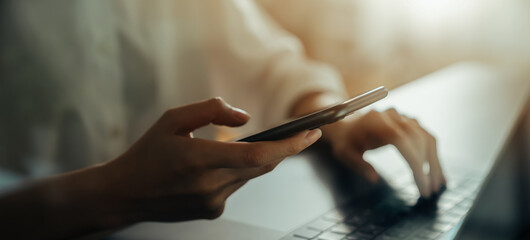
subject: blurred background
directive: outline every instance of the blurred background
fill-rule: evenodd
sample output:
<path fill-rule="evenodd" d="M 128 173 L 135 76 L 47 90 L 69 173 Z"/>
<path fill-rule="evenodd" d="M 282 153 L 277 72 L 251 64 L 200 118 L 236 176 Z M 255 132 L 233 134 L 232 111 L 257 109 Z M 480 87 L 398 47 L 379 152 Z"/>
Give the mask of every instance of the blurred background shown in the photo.
<path fill-rule="evenodd" d="M 519 0 L 288 0 L 255 0 L 272 21 L 301 40 L 309 57 L 326 63 L 339 71 L 351 97 L 383 84 L 391 89 L 460 61 L 478 61 L 494 64 L 526 79 L 530 79 L 530 1 Z M 59 77 L 33 56 L 34 36 L 30 34 L 25 36 L 28 41 L 21 44 L 20 31 L 15 26 L 16 13 L 6 4 L 20 1 L 0 1 L 0 110 L 0 165 L 6 165 L 18 172 L 44 175 L 49 172 L 41 167 L 28 167 L 21 158 L 30 162 L 36 157 L 24 155 L 34 148 L 35 156 L 53 151 L 39 144 L 55 137 L 55 133 L 43 128 L 33 127 L 35 122 L 45 125 L 52 121 L 49 113 L 58 109 L 55 103 L 66 90 L 60 88 L 57 78 L 64 78 L 68 86 L 77 84 L 69 81 L 71 76 L 104 81 L 115 78 L 117 73 L 110 71 L 110 60 L 98 58 L 97 51 L 109 51 L 103 48 L 89 49 L 85 58 L 77 59 L 71 56 L 83 56 L 84 52 L 69 53 L 65 51 L 46 50 L 55 51 L 54 60 L 62 59 Z M 26 5 L 37 6 L 26 15 L 41 14 L 34 19 L 45 19 L 57 25 L 38 29 L 45 36 L 41 39 L 60 50 L 62 46 L 56 35 L 63 34 L 66 42 L 72 42 L 71 48 L 75 48 L 87 42 L 105 39 L 108 27 L 100 16 L 113 15 L 104 5 L 91 9 L 75 8 L 76 4 L 32 4 L 28 0 Z M 96 20 L 88 23 L 81 22 L 53 21 L 54 15 L 75 20 L 78 14 Z M 85 27 L 69 35 L 61 31 L 61 24 L 68 26 L 78 24 Z M 153 88 L 137 84 L 144 94 Z M 136 74 L 139 80 L 148 79 L 151 75 Z M 82 159 L 83 156 L 64 156 L 65 159 Z M 71 146 L 66 143 L 71 150 L 84 144 L 83 142 Z M 8 149 L 4 143 L 8 143 L 18 149 Z M 70 65 L 82 68 L 80 73 Z M 138 99 L 134 93 L 128 100 Z M 139 61 L 138 66 L 150 65 Z M 94 72 L 91 68 L 102 70 Z"/>
<path fill-rule="evenodd" d="M 392 89 L 457 62 L 466 61 L 477 61 L 492 64 L 530 81 L 530 1 L 526 0 L 255 0 L 272 21 L 300 39 L 308 57 L 329 64 L 341 74 L 350 96 L 354 96 L 380 85 Z M 68 47 L 80 49 L 88 42 L 105 39 L 109 27 L 101 16 L 114 14 L 103 5 L 93 9 L 76 8 L 76 3 L 55 4 L 41 3 L 48 12 L 36 7 L 25 16 L 30 19 L 33 13 L 42 15 L 34 19 L 48 19 L 58 25 L 36 30 L 44 35 L 43 40 L 58 49 L 45 49 L 55 53 L 50 59 L 60 62 L 60 75 L 55 73 L 33 57 L 34 36 L 29 34 L 24 37 L 30 40 L 21 44 L 20 30 L 15 27 L 16 13 L 9 8 L 6 0 L 0 0 L 0 187 L 7 186 L 25 176 L 42 176 L 83 167 L 89 159 L 83 152 L 90 152 L 84 139 L 94 132 L 106 136 L 104 130 L 98 129 L 76 132 L 69 129 L 83 129 L 77 125 L 82 122 L 74 112 L 67 112 L 60 121 L 73 122 L 71 126 L 61 124 L 57 132 L 41 126 L 52 125 L 51 113 L 60 108 L 54 103 L 71 88 L 64 88 L 57 79 L 63 78 L 66 87 L 81 88 L 70 76 L 102 81 L 116 78 L 119 74 L 113 71 L 109 58 L 100 57 L 96 51 L 113 52 L 96 44 L 94 49 L 88 49 L 89 55 L 82 51 L 69 54 L 56 35 L 64 34 L 67 42 L 75 43 Z M 142 80 L 157 77 L 149 72 L 140 74 L 134 71 L 139 66 L 144 67 L 154 63 L 140 61 L 132 54 L 125 57 L 139 62 L 126 70 L 139 80 L 134 86 L 140 93 L 155 95 L 154 87 Z M 54 155 L 53 145 L 63 146 L 75 155 L 58 155 L 59 169 L 48 162 L 42 161 L 41 157 Z M 78 14 L 96 21 L 72 23 L 65 21 L 53 21 L 54 15 L 75 20 Z M 98 138 L 101 145 L 110 146 L 114 138 L 128 131 L 117 128 L 108 135 L 108 143 Z M 78 24 L 86 27 L 68 35 L 61 31 L 61 24 L 68 27 Z M 151 105 L 145 104 L 133 93 L 125 99 L 150 110 Z M 528 143 L 530 128 L 526 127 L 521 143 Z M 220 131 L 223 139 L 234 139 L 234 133 Z M 96 95 L 88 91 L 87 96 L 98 98 L 102 91 L 98 90 Z M 55 143 L 49 139 L 76 139 Z M 105 112 L 107 119 L 113 120 L 113 112 Z M 500 186 L 490 192 L 502 197 L 497 191 L 505 186 Z M 526 151 L 526 156 L 530 156 L 530 148 L 523 146 Z M 114 149 L 123 149 L 123 145 L 115 144 Z M 488 217 L 494 218 L 499 216 L 496 211 Z M 80 66 L 81 72 L 69 66 Z M 185 54 L 194 55 L 194 48 Z M 96 156 L 102 161 L 109 158 Z M 93 109 L 100 110 L 99 106 L 93 105 Z M 489 209 L 497 207 L 496 201 Z"/>
<path fill-rule="evenodd" d="M 384 85 L 392 88 L 459 61 L 479 61 L 495 64 L 528 78 L 530 74 L 530 2 L 523 0 L 372 0 L 259 0 L 263 7 L 285 28 L 296 35 L 304 42 L 308 55 L 314 58 L 331 64 L 340 70 L 351 94 L 361 93 L 377 85 Z"/>

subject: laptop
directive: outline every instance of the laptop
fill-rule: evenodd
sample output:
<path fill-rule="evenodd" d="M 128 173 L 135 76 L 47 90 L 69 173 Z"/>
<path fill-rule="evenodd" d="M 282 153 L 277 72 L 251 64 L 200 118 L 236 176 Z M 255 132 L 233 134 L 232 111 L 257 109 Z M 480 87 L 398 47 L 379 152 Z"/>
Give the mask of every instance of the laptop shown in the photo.
<path fill-rule="evenodd" d="M 300 240 L 304 239 L 337 240 L 347 239 L 356 240 L 382 240 L 415 239 L 421 240 L 444 239 L 528 239 L 529 222 L 520 222 L 521 217 L 530 213 L 523 211 L 516 201 L 526 204 L 528 199 L 521 198 L 521 191 L 530 192 L 527 188 L 502 187 L 498 185 L 506 185 L 509 179 L 519 179 L 521 173 L 516 167 L 521 165 L 520 160 L 530 164 L 528 159 L 510 157 L 508 153 L 502 153 L 486 178 L 465 174 L 465 171 L 452 171 L 448 176 L 448 185 L 439 193 L 428 199 L 421 198 L 413 181 L 406 172 L 398 171 L 389 177 L 390 181 L 381 180 L 376 185 L 372 185 L 361 178 L 353 176 L 339 164 L 335 164 L 333 179 L 329 187 L 335 187 L 335 193 L 353 196 L 335 208 L 319 216 L 285 235 L 281 240 Z M 501 211 L 504 216 L 503 220 L 491 219 L 499 216 L 499 211 L 491 211 L 491 205 L 501 208 L 512 208 L 517 212 Z M 492 199 L 490 194 L 501 194 L 502 197 Z M 508 185 L 517 186 L 517 182 L 511 180 Z M 510 149 L 503 151 L 516 151 L 510 143 Z M 330 157 L 328 153 L 317 158 Z M 489 216 L 484 216 L 486 211 L 490 211 Z"/>
<path fill-rule="evenodd" d="M 395 148 L 388 146 L 366 153 L 365 158 L 380 172 L 380 182 L 372 185 L 334 161 L 327 145 L 320 144 L 298 155 L 285 160 L 272 172 L 251 181 L 229 198 L 223 215 L 217 220 L 201 220 L 178 223 L 140 223 L 113 234 L 109 239 L 283 239 L 450 239 L 472 235 L 473 223 L 479 217 L 473 217 L 475 211 L 482 212 L 477 206 L 488 192 L 487 187 L 491 181 L 495 182 L 494 173 L 500 165 L 501 153 L 506 149 L 521 119 L 528 97 L 530 82 L 509 76 L 490 66 L 474 63 L 462 63 L 451 66 L 391 91 L 387 99 L 374 105 L 374 109 L 382 110 L 393 107 L 410 116 L 417 118 L 423 126 L 437 137 L 440 158 L 448 181 L 447 187 L 440 195 L 428 200 L 419 198 L 410 170 Z M 509 200 L 500 204 L 510 205 Z"/>

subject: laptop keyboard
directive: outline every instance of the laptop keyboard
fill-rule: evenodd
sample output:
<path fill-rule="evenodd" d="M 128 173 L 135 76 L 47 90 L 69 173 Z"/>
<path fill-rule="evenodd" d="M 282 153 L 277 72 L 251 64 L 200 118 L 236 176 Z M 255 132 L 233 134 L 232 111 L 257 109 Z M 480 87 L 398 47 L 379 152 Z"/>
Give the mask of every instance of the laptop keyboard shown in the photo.
<path fill-rule="evenodd" d="M 419 197 L 418 191 L 412 180 L 400 180 L 388 183 L 394 190 L 391 196 L 386 196 L 376 203 L 351 201 L 347 206 L 332 210 L 322 215 L 305 225 L 288 234 L 281 240 L 299 240 L 306 239 L 329 240 L 369 240 L 373 239 L 380 240 L 414 239 L 419 240 L 426 240 L 437 239 L 441 234 L 450 230 L 465 216 L 470 208 L 478 190 L 479 184 L 477 180 L 462 178 L 451 179 L 445 190 L 428 200 Z"/>

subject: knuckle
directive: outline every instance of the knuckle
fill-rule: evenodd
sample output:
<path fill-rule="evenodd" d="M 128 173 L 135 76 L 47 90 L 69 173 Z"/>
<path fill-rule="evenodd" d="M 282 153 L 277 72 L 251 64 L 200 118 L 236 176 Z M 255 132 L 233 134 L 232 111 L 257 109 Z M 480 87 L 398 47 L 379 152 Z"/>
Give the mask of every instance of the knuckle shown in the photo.
<path fill-rule="evenodd" d="M 408 133 L 413 132 L 414 129 L 410 122 L 405 118 L 403 117 L 399 117 L 401 118 L 396 119 L 396 123 L 399 128 L 404 131 Z"/>
<path fill-rule="evenodd" d="M 430 143 L 436 145 L 437 140 L 436 139 L 432 134 L 428 133 L 427 134 L 427 139 L 429 142 Z"/>
<path fill-rule="evenodd" d="M 302 150 L 303 146 L 299 146 L 302 144 L 295 143 L 291 143 L 286 146 L 286 153 L 288 156 L 296 154 Z"/>
<path fill-rule="evenodd" d="M 208 197 L 212 195 L 216 192 L 216 188 L 211 184 L 203 184 L 199 191 L 202 196 Z"/>
<path fill-rule="evenodd" d="M 208 100 L 209 104 L 210 104 L 215 107 L 218 108 L 223 107 L 225 103 L 224 104 L 224 100 L 220 97 L 213 97 Z"/>
<path fill-rule="evenodd" d="M 393 108 L 389 109 L 388 109 L 382 113 L 386 116 L 386 117 L 393 120 L 394 121 L 402 121 L 402 116 Z"/>
<path fill-rule="evenodd" d="M 417 129 L 421 131 L 422 128 L 417 119 L 409 118 L 407 118 L 407 123 L 410 127 L 411 128 Z"/>
<path fill-rule="evenodd" d="M 410 132 L 403 131 L 402 129 L 396 129 L 394 133 L 393 137 L 395 141 L 395 142 L 406 143 L 410 143 L 412 140 L 413 142 L 413 137 Z"/>
<path fill-rule="evenodd" d="M 199 194 L 199 195 L 197 199 L 198 206 L 201 208 L 205 218 L 210 219 L 214 219 L 219 217 L 222 213 L 224 209 L 225 200 L 218 194 L 214 194 L 210 192 L 211 193 L 205 194 Z"/>
<path fill-rule="evenodd" d="M 268 164 L 264 166 L 263 169 L 264 173 L 268 173 L 275 169 L 276 165 L 277 164 Z"/>
<path fill-rule="evenodd" d="M 392 108 L 387 109 L 385 112 L 387 113 L 398 114 L 396 109 L 392 107 Z"/>
<path fill-rule="evenodd" d="M 172 145 L 167 148 L 172 148 L 176 156 L 181 160 L 179 161 L 173 161 L 175 169 L 182 169 L 183 167 L 187 167 L 192 171 L 200 169 L 202 167 L 201 162 L 203 161 L 198 161 L 196 154 L 198 152 L 202 149 L 190 139 L 186 138 L 181 138 L 179 144 Z"/>
<path fill-rule="evenodd" d="M 236 176 L 232 182 L 232 184 L 239 184 L 243 183 L 246 179 L 240 176 L 237 176 L 237 178 Z"/>
<path fill-rule="evenodd" d="M 375 110 L 371 110 L 365 114 L 361 117 L 361 120 L 365 122 L 381 122 L 382 120 L 382 114 L 379 112 Z"/>
<path fill-rule="evenodd" d="M 373 117 L 377 116 L 381 113 L 375 110 L 370 110 L 367 114 L 366 112 L 366 116 L 370 118 Z"/>
<path fill-rule="evenodd" d="M 177 112 L 178 112 L 177 108 L 172 108 L 167 110 L 163 113 L 162 118 L 163 119 L 171 121 L 177 119 Z"/>
<path fill-rule="evenodd" d="M 204 201 L 208 201 L 215 192 L 216 192 L 217 188 L 215 185 L 203 178 L 201 179 L 196 180 L 195 185 L 196 192 Z"/>
<path fill-rule="evenodd" d="M 386 117 L 392 121 L 396 123 L 401 126 L 404 125 L 408 125 L 409 123 L 409 119 L 405 116 L 397 112 L 398 111 L 394 108 L 390 108 L 392 109 L 389 109 L 384 112 Z"/>
<path fill-rule="evenodd" d="M 224 211 L 224 201 L 212 201 L 210 202 L 205 207 L 205 218 L 212 220 L 220 217 Z"/>
<path fill-rule="evenodd" d="M 401 131 L 395 126 L 387 126 L 386 132 L 385 130 L 387 136 L 391 139 L 397 139 L 401 137 Z"/>

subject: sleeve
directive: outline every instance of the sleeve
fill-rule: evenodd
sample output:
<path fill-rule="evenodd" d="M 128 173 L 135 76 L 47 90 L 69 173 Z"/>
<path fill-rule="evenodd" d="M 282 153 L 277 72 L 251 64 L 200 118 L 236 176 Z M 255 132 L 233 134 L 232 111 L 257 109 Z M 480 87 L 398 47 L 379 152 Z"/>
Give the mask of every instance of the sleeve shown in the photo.
<path fill-rule="evenodd" d="M 340 75 L 333 68 L 318 62 L 308 59 L 305 55 L 302 44 L 292 35 L 281 28 L 252 1 L 244 0 L 220 0 L 216 1 L 208 1 L 207 11 L 203 24 L 207 26 L 205 35 L 209 65 L 213 90 L 213 94 L 221 96 L 226 99 L 229 103 L 246 110 L 252 115 L 249 128 L 264 128 L 285 120 L 288 116 L 294 102 L 306 94 L 314 92 L 332 92 L 345 98 L 346 94 Z"/>

